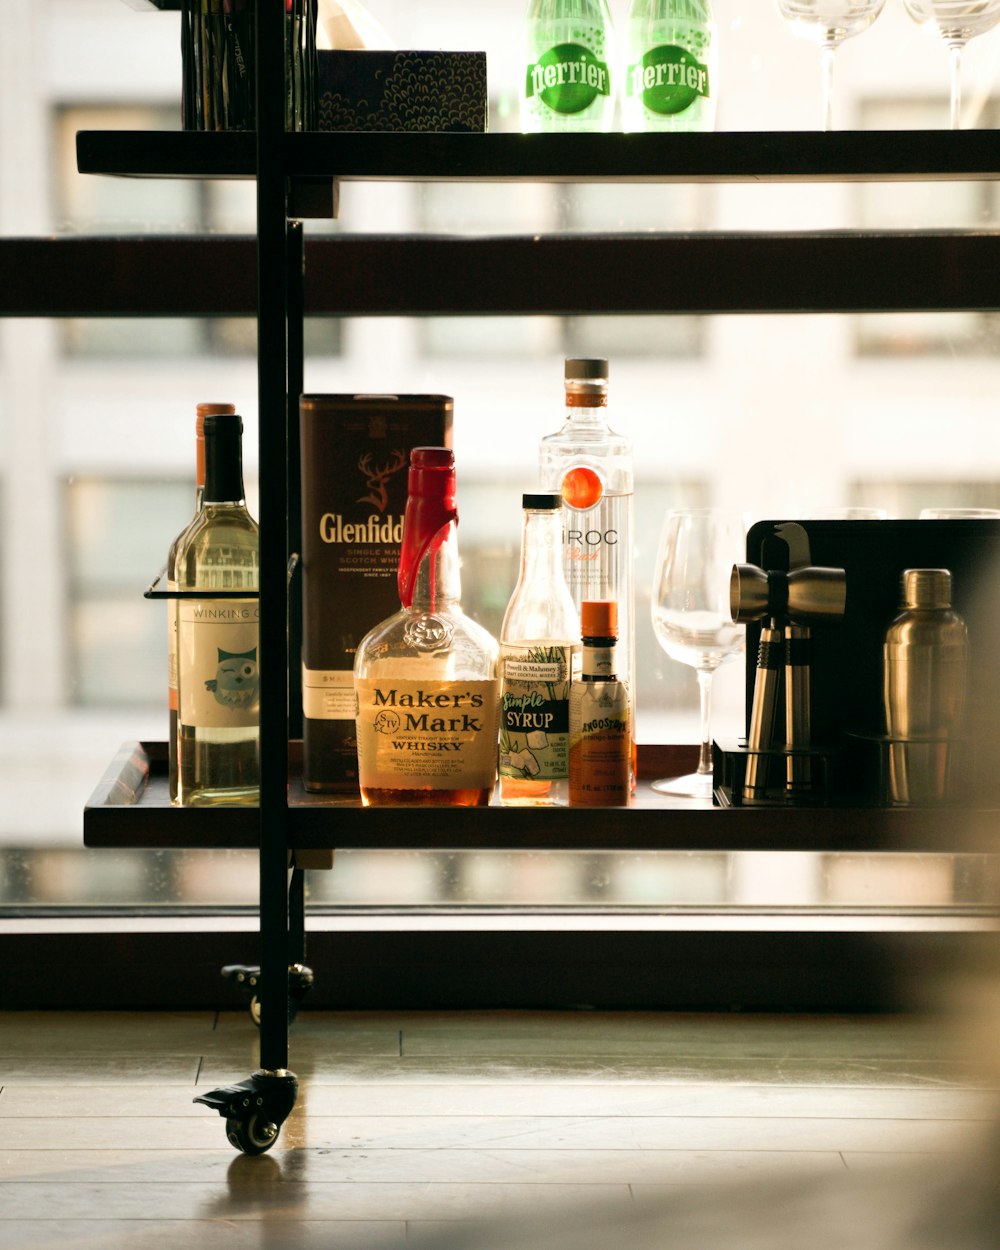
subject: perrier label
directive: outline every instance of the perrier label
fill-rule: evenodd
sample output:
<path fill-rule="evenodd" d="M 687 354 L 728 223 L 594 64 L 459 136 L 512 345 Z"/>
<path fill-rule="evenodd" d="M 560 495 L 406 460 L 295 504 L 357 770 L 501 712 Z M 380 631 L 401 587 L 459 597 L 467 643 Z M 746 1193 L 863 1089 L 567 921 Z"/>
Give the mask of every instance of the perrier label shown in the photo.
<path fill-rule="evenodd" d="M 549 48 L 536 63 L 528 65 L 526 81 L 526 98 L 538 97 L 549 109 L 561 114 L 578 114 L 588 108 L 601 96 L 608 97 L 611 93 L 611 78 L 608 66 L 583 45 L 575 43 L 561 43 Z"/>
<path fill-rule="evenodd" d="M 674 45 L 663 45 L 651 49 L 644 54 L 640 62 L 628 68 L 626 90 L 628 96 L 640 97 L 645 107 L 655 113 L 666 116 L 681 113 L 692 105 L 698 98 L 710 96 L 709 70 L 687 50 Z"/>

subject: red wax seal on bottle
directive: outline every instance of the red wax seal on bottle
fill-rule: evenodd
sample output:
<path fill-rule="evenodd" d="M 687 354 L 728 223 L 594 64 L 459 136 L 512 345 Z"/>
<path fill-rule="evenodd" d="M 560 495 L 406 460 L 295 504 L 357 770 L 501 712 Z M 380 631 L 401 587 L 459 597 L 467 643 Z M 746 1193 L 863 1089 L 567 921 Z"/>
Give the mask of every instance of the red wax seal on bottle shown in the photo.
<path fill-rule="evenodd" d="M 450 448 L 418 447 L 411 450 L 408 480 L 408 496 L 404 516 L 403 534 L 398 573 L 398 587 L 401 604 L 405 609 L 411 606 L 418 569 L 423 559 L 434 553 L 447 536 L 447 527 L 458 520 L 455 499 L 455 477 L 454 454 Z"/>

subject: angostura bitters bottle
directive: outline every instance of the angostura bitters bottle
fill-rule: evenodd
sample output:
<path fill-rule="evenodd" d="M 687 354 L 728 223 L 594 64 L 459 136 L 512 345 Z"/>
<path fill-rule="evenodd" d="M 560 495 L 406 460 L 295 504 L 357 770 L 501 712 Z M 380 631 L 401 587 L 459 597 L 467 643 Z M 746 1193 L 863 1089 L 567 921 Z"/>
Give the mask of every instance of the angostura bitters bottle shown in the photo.
<path fill-rule="evenodd" d="M 168 593 L 176 592 L 176 557 L 178 549 L 188 530 L 197 518 L 203 506 L 205 478 L 205 450 L 203 424 L 205 416 L 214 413 L 236 413 L 233 404 L 201 402 L 196 407 L 196 471 L 195 478 L 196 492 L 194 516 L 172 542 L 168 551 L 165 573 L 165 585 Z M 167 599 L 168 658 L 168 778 L 169 794 L 172 801 L 177 800 L 178 784 L 177 743 L 178 708 L 177 692 L 177 599 Z"/>
<path fill-rule="evenodd" d="M 363 805 L 485 806 L 489 803 L 496 781 L 498 720 L 498 644 L 494 638 L 461 610 L 454 456 L 450 449 L 424 446 L 411 452 L 398 579 L 401 609 L 369 632 L 358 645 L 355 664 L 359 785 Z"/>
<path fill-rule="evenodd" d="M 503 804 L 555 805 L 568 803 L 569 701 L 570 684 L 580 651 L 577 612 L 565 582 L 562 558 L 562 498 L 557 492 L 523 495 L 523 532 L 519 576 L 501 627 L 499 795 Z"/>
<path fill-rule="evenodd" d="M 617 605 L 610 601 L 587 601 L 582 605 L 581 630 L 583 645 L 581 673 L 572 685 L 570 700 L 570 764 L 569 801 L 571 806 L 619 806 L 628 804 L 631 794 L 630 703 L 625 683 L 619 679 L 616 655 L 617 631 Z"/>
<path fill-rule="evenodd" d="M 206 474 L 202 510 L 179 542 L 175 566 L 178 591 L 202 595 L 177 599 L 179 800 L 182 805 L 256 804 L 259 798 L 259 599 L 242 594 L 259 590 L 259 528 L 245 507 L 242 471 L 242 418 L 235 414 L 208 414 L 204 418 Z"/>
<path fill-rule="evenodd" d="M 559 431 L 540 440 L 540 488 L 561 493 L 563 504 L 563 556 L 566 581 L 579 616 L 584 601 L 613 601 L 617 603 L 618 634 L 617 661 L 631 700 L 633 725 L 635 712 L 633 552 L 633 461 L 631 440 L 610 429 L 607 419 L 608 389 L 608 361 L 600 359 L 568 359 L 565 363 L 566 420 Z"/>

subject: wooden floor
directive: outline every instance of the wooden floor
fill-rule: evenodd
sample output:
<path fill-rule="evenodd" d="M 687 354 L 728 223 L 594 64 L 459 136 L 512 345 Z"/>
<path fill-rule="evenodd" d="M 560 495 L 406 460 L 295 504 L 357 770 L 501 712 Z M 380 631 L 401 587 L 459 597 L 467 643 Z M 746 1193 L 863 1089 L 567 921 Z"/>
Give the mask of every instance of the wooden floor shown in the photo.
<path fill-rule="evenodd" d="M 477 1246 L 476 1222 L 526 1213 L 541 1226 L 565 1210 L 640 1210 L 646 1204 L 692 1197 L 712 1208 L 749 1181 L 807 1186 L 875 1176 L 901 1162 L 951 1166 L 993 1119 L 991 1084 L 937 1024 L 923 1017 L 824 1017 L 571 1013 L 303 1013 L 292 1029 L 292 1065 L 302 1082 L 299 1102 L 271 1153 L 255 1158 L 238 1155 L 226 1142 L 223 1119 L 191 1100 L 197 1092 L 247 1077 L 256 1065 L 256 1031 L 246 1014 L 0 1014 L 0 1250 L 24 1247 L 327 1247 L 387 1250 L 415 1244 Z M 481 1243 L 514 1250 L 504 1239 Z M 749 1235 L 732 1245 L 757 1246 Z"/>

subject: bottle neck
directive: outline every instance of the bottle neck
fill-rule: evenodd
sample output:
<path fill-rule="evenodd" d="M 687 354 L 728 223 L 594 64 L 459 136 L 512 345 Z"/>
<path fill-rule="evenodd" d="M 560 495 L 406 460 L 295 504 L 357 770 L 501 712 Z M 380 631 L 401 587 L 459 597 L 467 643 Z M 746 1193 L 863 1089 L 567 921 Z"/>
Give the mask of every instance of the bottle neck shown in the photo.
<path fill-rule="evenodd" d="M 205 505 L 223 503 L 243 504 L 245 500 L 242 467 L 242 447 L 240 430 L 234 429 L 205 429 L 205 478 L 202 498 Z"/>
<path fill-rule="evenodd" d="M 403 606 L 416 613 L 424 614 L 445 612 L 458 606 L 461 596 L 460 565 L 458 548 L 457 519 L 448 522 L 432 537 L 418 560 L 412 581 L 409 602 L 402 598 Z M 404 529 L 404 550 L 406 545 L 406 537 Z"/>
<path fill-rule="evenodd" d="M 582 681 L 617 681 L 616 638 L 593 638 L 585 637 L 583 641 L 581 671 Z"/>
<path fill-rule="evenodd" d="M 606 382 L 567 380 L 565 386 L 566 419 L 572 423 L 604 425 L 607 421 L 608 391 Z"/>
<path fill-rule="evenodd" d="M 518 585 L 539 581 L 551 584 L 552 580 L 561 575 L 563 558 L 562 531 L 562 510 L 533 510 L 525 509 L 523 522 Z"/>

